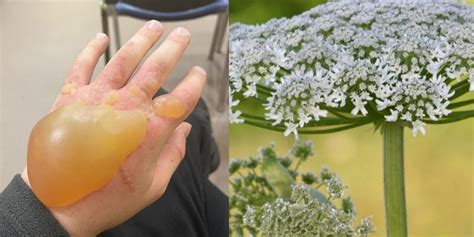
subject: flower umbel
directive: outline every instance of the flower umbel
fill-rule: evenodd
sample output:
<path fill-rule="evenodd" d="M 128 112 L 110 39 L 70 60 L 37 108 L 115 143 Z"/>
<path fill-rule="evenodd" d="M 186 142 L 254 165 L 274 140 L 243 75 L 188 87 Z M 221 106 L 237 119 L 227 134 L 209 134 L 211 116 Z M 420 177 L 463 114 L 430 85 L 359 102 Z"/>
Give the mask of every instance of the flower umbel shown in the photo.
<path fill-rule="evenodd" d="M 472 104 L 474 100 L 456 101 L 460 97 L 474 89 L 474 6 L 435 2 L 431 3 L 396 3 L 390 2 L 370 3 L 342 1 L 323 4 L 293 18 L 274 19 L 262 25 L 255 26 L 239 24 L 232 25 L 230 29 L 230 77 L 232 122 L 243 122 L 284 132 L 285 135 L 303 133 L 323 133 L 343 130 L 371 123 L 398 122 L 411 127 L 414 135 L 425 132 L 425 123 L 449 123 L 474 116 L 474 111 L 453 111 L 461 107 Z M 238 98 L 251 98 L 261 102 L 266 113 L 262 117 L 251 116 L 240 110 Z M 329 129 L 321 129 L 325 126 L 333 126 Z"/>
<path fill-rule="evenodd" d="M 312 142 L 298 143 L 291 149 L 288 156 L 282 157 L 277 156 L 274 146 L 262 148 L 259 157 L 246 160 L 232 160 L 230 165 L 231 181 L 230 211 L 231 215 L 230 222 L 231 230 L 235 236 L 245 236 L 246 231 L 251 234 L 271 237 L 278 236 L 366 236 L 376 230 L 370 218 L 362 219 L 360 225 L 355 224 L 356 211 L 350 197 L 343 197 L 346 187 L 339 178 L 326 167 L 322 168 L 319 176 L 312 172 L 300 174 L 298 170 L 299 165 L 307 160 L 312 154 Z"/>

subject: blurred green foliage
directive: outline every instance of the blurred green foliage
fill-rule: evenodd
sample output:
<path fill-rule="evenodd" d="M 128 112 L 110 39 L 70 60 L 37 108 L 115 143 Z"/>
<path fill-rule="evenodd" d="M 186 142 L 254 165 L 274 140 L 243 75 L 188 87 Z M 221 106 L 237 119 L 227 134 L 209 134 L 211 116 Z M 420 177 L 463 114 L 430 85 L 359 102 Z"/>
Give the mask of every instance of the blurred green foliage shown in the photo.
<path fill-rule="evenodd" d="M 230 22 L 233 23 L 237 22 L 249 24 L 254 24 L 263 23 L 272 18 L 289 17 L 299 14 L 319 4 L 327 2 L 324 0 L 231 0 L 229 9 L 230 13 Z"/>

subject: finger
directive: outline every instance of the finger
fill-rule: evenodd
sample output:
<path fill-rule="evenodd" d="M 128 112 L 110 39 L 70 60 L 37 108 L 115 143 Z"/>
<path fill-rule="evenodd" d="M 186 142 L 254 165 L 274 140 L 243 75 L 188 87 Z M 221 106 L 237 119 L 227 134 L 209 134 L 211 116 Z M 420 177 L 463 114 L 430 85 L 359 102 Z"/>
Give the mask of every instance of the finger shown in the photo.
<path fill-rule="evenodd" d="M 161 23 L 155 20 L 148 21 L 125 45 L 123 45 L 117 53 L 106 66 L 94 83 L 100 84 L 112 89 L 118 89 L 124 86 L 135 69 L 150 48 L 154 45 L 161 35 L 163 31 L 163 27 Z"/>
<path fill-rule="evenodd" d="M 182 123 L 185 118 L 192 112 L 198 101 L 205 84 L 206 78 L 205 71 L 199 67 L 193 67 L 183 80 L 181 82 L 171 93 L 158 97 L 153 101 L 154 105 L 154 112 L 155 116 L 150 120 L 154 122 L 149 134 L 151 134 L 149 140 L 156 141 L 154 144 L 154 150 L 161 151 L 171 136 L 178 125 Z M 176 112 L 180 110 L 179 116 L 174 116 Z M 172 101 L 171 103 L 162 101 Z M 180 108 L 173 108 L 175 107 L 182 107 Z"/>
<path fill-rule="evenodd" d="M 152 202 L 159 198 L 164 192 L 173 174 L 184 157 L 186 149 L 186 138 L 189 134 L 191 130 L 191 124 L 183 122 L 176 128 L 171 137 L 168 141 L 164 146 L 156 163 L 155 175 L 149 190 L 148 195 L 149 202 Z"/>
<path fill-rule="evenodd" d="M 157 97 L 153 100 L 154 106 L 154 112 L 160 121 L 161 128 L 171 130 L 171 131 L 177 126 L 192 112 L 198 101 L 204 88 L 206 79 L 206 72 L 200 67 L 193 67 L 185 77 L 171 93 Z M 160 134 L 167 134 L 166 130 L 164 131 L 160 131 Z"/>
<path fill-rule="evenodd" d="M 140 88 L 143 91 L 151 98 L 156 92 L 174 68 L 189 43 L 191 38 L 190 34 L 186 29 L 179 27 L 174 30 L 166 39 L 163 43 L 143 64 L 127 86 Z"/>
<path fill-rule="evenodd" d="M 106 49 L 108 45 L 108 37 L 102 33 L 98 33 L 87 45 L 79 55 L 76 59 L 70 70 L 66 79 L 66 84 L 74 84 L 78 86 L 83 85 L 89 84 L 95 67 L 99 59 Z"/>
<path fill-rule="evenodd" d="M 186 76 L 180 84 L 169 94 L 158 97 L 154 100 L 155 115 L 150 118 L 150 124 L 147 140 L 153 141 L 150 150 L 154 152 L 161 151 L 170 138 L 173 134 L 175 130 L 192 111 L 199 99 L 205 83 L 205 72 L 202 68 L 194 67 Z M 157 156 L 150 156 L 151 159 L 144 160 L 130 159 L 126 162 L 137 162 L 136 166 L 151 167 L 155 164 Z M 177 110 L 181 110 L 179 116 L 175 116 Z"/>

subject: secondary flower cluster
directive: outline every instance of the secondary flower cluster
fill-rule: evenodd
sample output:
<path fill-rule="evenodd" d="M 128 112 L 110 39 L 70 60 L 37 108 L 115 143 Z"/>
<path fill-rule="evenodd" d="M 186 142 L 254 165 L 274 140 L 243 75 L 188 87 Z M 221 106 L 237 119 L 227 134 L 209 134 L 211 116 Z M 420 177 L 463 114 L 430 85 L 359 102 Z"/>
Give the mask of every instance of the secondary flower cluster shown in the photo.
<path fill-rule="evenodd" d="M 415 136 L 418 132 L 425 133 L 424 125 L 426 120 L 436 121 L 450 114 L 450 101 L 460 88 L 451 85 L 457 83 L 467 90 L 474 90 L 474 7 L 449 3 L 393 3 L 331 2 L 314 8 L 293 18 L 273 19 L 262 25 L 233 24 L 230 29 L 230 118 L 233 123 L 244 122 L 238 107 L 239 99 L 251 97 L 263 100 L 266 120 L 272 121 L 274 125 L 285 125 L 285 135 L 297 133 L 297 129 L 306 127 L 311 121 L 318 121 L 333 109 L 341 109 L 357 117 L 377 116 L 387 121 L 402 121 L 411 125 Z"/>
<path fill-rule="evenodd" d="M 287 200 L 279 198 L 273 203 L 267 203 L 261 207 L 260 216 L 254 208 L 249 207 L 244 217 L 245 224 L 258 228 L 264 236 L 356 236 L 366 236 L 375 230 L 375 228 L 370 217 L 361 220 L 361 224 L 354 229 L 352 227 L 354 220 L 354 214 L 352 208 L 350 199 L 343 199 L 347 208 L 337 209 L 330 203 L 321 203 L 311 196 L 312 189 L 308 186 L 303 184 L 293 186 L 291 198 Z"/>
<path fill-rule="evenodd" d="M 231 232 L 236 236 L 244 236 L 249 233 L 255 236 L 366 236 L 376 230 L 370 218 L 363 218 L 360 224 L 354 227 L 356 212 L 350 197 L 345 197 L 344 190 L 347 188 L 337 176 L 326 167 L 323 167 L 318 175 L 312 172 L 299 173 L 298 169 L 312 154 L 312 142 L 298 143 L 292 148 L 288 156 L 280 157 L 276 155 L 274 146 L 262 148 L 258 157 L 245 160 L 232 160 L 229 169 L 231 176 L 230 212 L 231 216 L 230 221 Z"/>

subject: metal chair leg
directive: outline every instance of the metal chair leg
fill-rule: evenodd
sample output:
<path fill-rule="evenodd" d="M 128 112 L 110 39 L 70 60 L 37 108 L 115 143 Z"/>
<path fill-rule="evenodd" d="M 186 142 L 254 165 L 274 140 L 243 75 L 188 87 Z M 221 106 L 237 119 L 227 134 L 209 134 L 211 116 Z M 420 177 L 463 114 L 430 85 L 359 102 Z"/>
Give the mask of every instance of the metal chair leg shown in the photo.
<path fill-rule="evenodd" d="M 228 80 L 229 74 L 229 58 L 228 51 L 227 51 L 225 59 L 223 74 L 222 78 L 217 78 L 218 80 L 219 86 L 217 87 L 219 91 L 218 92 L 219 96 L 218 98 L 217 111 L 220 112 L 224 112 L 228 107 L 228 96 L 229 78 Z"/>
<path fill-rule="evenodd" d="M 215 48 L 217 47 L 216 44 L 217 39 L 218 35 L 218 29 L 219 23 L 217 20 L 215 29 L 214 31 L 213 38 L 211 43 L 210 50 L 208 57 L 209 60 L 212 61 L 214 57 Z"/>
<path fill-rule="evenodd" d="M 226 30 L 228 26 L 228 11 L 225 11 L 221 16 L 219 20 L 221 21 L 220 28 L 219 30 L 220 34 L 218 40 L 219 40 L 217 44 L 218 45 L 217 52 L 220 53 L 222 52 L 223 44 L 226 31 Z"/>
<path fill-rule="evenodd" d="M 103 33 L 109 36 L 108 16 L 108 6 L 105 2 L 101 2 L 100 9 L 101 7 L 101 13 L 102 27 Z M 106 65 L 110 59 L 110 45 L 106 48 L 104 60 Z"/>
<path fill-rule="evenodd" d="M 224 64 L 222 70 L 222 77 L 220 78 L 218 77 L 214 79 L 218 93 L 217 112 L 224 112 L 227 108 L 228 96 L 227 98 L 228 88 L 228 84 L 229 56 L 227 51 Z M 225 34 L 225 30 L 227 29 L 228 21 L 228 12 L 226 11 L 219 14 L 218 17 L 209 55 L 209 60 L 213 61 L 215 53 L 221 52 L 224 40 Z"/>
<path fill-rule="evenodd" d="M 219 50 L 218 47 L 220 46 L 220 42 L 218 41 L 221 41 L 220 37 L 222 37 L 222 32 L 223 19 L 226 18 L 227 12 L 228 11 L 221 13 L 220 13 L 217 20 L 216 25 L 214 32 L 213 38 L 208 58 L 211 62 L 214 58 L 214 54 Z M 227 20 L 224 21 L 226 21 L 225 24 L 227 24 Z"/>
<path fill-rule="evenodd" d="M 112 14 L 114 29 L 114 34 L 116 47 L 116 51 L 118 51 L 120 49 L 121 45 L 120 32 L 119 27 L 118 14 L 114 7 L 110 9 L 110 10 Z"/>

